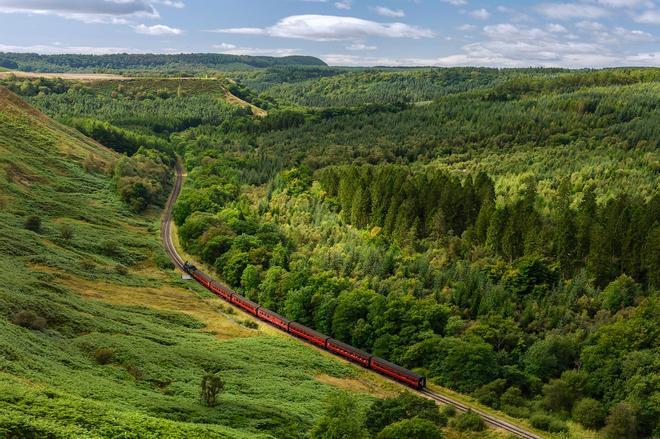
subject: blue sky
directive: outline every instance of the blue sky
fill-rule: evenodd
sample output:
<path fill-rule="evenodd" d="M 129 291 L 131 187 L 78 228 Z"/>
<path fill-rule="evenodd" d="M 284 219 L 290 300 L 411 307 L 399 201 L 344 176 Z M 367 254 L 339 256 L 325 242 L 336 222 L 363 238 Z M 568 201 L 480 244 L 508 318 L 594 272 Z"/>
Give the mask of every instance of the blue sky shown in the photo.
<path fill-rule="evenodd" d="M 470 65 L 507 67 L 530 66 L 559 66 L 572 68 L 632 65 L 660 66 L 660 0 L 385 0 L 0 0 L 0 51 L 52 53 L 154 53 L 212 52 L 257 55 L 315 55 L 334 65 L 421 65 L 454 66 Z"/>

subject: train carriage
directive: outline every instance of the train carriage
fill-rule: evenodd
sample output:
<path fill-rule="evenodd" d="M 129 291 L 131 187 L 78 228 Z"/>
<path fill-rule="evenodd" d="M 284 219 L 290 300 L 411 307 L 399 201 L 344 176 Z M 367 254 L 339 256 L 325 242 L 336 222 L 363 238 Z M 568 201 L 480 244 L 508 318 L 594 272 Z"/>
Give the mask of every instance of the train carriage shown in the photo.
<path fill-rule="evenodd" d="M 233 303 L 240 307 L 244 310 L 254 315 L 257 315 L 257 311 L 260 306 L 256 303 L 240 295 L 233 293 L 231 297 L 231 303 Z"/>
<path fill-rule="evenodd" d="M 289 332 L 307 340 L 321 347 L 326 348 L 326 343 L 329 337 L 319 332 L 313 330 L 307 327 L 296 322 L 290 322 L 289 327 Z"/>
<path fill-rule="evenodd" d="M 368 353 L 349 345 L 339 341 L 331 338 L 327 340 L 326 348 L 330 351 L 355 362 L 365 367 L 369 367 L 372 355 Z"/>
<path fill-rule="evenodd" d="M 290 320 L 286 319 L 280 315 L 274 312 L 262 307 L 257 310 L 257 316 L 262 319 L 276 326 L 285 331 L 288 331 Z"/>
<path fill-rule="evenodd" d="M 405 383 L 410 386 L 416 389 L 421 389 L 425 387 L 426 383 L 425 377 L 417 374 L 409 370 L 378 357 L 372 357 L 371 362 L 371 369 L 375 370 L 383 374 Z"/>
<path fill-rule="evenodd" d="M 226 300 L 231 302 L 231 297 L 233 293 L 218 283 L 214 281 L 212 281 L 209 287 L 210 290 L 215 294 Z"/>

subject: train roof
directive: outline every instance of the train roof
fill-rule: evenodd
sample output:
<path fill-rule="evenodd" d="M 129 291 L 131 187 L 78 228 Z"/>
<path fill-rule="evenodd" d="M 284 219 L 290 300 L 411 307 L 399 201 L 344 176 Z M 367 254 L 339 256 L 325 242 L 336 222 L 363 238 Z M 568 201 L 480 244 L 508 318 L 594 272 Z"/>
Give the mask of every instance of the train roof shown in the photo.
<path fill-rule="evenodd" d="M 379 357 L 372 357 L 372 364 L 375 363 L 382 365 L 394 370 L 405 374 L 419 380 L 419 379 L 424 378 L 423 376 L 415 373 L 407 369 L 390 362 Z"/>
<path fill-rule="evenodd" d="M 368 357 L 372 356 L 372 355 L 364 351 L 347 344 L 335 339 L 330 338 L 327 343 L 331 343 L 349 351 L 350 351 L 363 355 L 363 356 Z"/>
<path fill-rule="evenodd" d="M 260 310 L 260 311 L 272 316 L 273 316 L 283 321 L 286 321 L 287 323 L 291 322 L 290 320 L 282 316 L 277 313 L 266 308 L 261 307 Z"/>
<path fill-rule="evenodd" d="M 317 337 L 323 339 L 328 339 L 329 337 L 319 332 L 305 326 L 299 323 L 292 321 L 290 323 L 290 327 L 293 327 L 309 334 Z"/>
<path fill-rule="evenodd" d="M 243 296 L 240 295 L 234 292 L 232 292 L 233 297 L 237 298 L 240 301 L 244 303 L 246 303 L 255 307 L 256 308 L 260 307 L 260 305 L 259 304 L 252 301 Z"/>

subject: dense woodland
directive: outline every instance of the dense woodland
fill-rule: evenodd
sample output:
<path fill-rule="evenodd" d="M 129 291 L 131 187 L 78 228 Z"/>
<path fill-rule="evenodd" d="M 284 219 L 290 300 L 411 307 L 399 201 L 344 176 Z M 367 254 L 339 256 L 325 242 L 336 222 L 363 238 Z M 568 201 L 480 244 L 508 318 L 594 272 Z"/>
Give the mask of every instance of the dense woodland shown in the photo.
<path fill-rule="evenodd" d="M 232 70 L 269 67 L 283 65 L 325 66 L 324 62 L 317 58 L 304 56 L 273 57 L 263 56 L 231 55 L 212 53 L 186 54 L 120 54 L 98 55 L 67 54 L 55 55 L 42 55 L 34 53 L 8 53 L 0 52 L 0 67 L 31 72 L 59 72 L 66 71 L 97 72 L 145 71 L 178 76 L 184 73 L 197 73 L 205 71 Z"/>
<path fill-rule="evenodd" d="M 146 149 L 168 156 L 174 150 L 184 156 L 189 178 L 174 211 L 184 249 L 215 269 L 220 278 L 261 304 L 334 337 L 426 374 L 430 381 L 471 395 L 482 403 L 531 422 L 537 428 L 560 433 L 577 423 L 609 438 L 641 438 L 660 434 L 658 419 L 660 289 L 660 156 L 660 71 L 656 69 L 613 70 L 592 72 L 447 70 L 396 72 L 354 72 L 283 69 L 279 74 L 292 79 L 278 85 L 272 70 L 261 88 L 256 86 L 262 75 L 236 74 L 247 96 L 270 102 L 268 115 L 260 118 L 243 109 L 229 106 L 202 85 L 190 85 L 187 92 L 172 84 L 149 96 L 118 92 L 117 86 L 92 85 L 24 94 L 44 111 L 110 143 L 116 138 L 128 154 L 140 143 L 133 159 Z M 338 94 L 335 87 L 317 87 L 307 103 L 290 98 L 316 82 L 305 76 L 339 84 L 354 84 Z M 334 418 L 351 411 L 350 402 L 336 401 L 318 430 L 328 429 Z M 428 85 L 429 93 L 411 96 L 416 80 Z M 399 427 L 384 428 L 377 437 L 400 437 Z M 368 426 L 354 425 L 360 435 L 376 435 Z M 474 84 L 459 84 L 467 77 L 485 75 Z M 409 101 L 434 99 L 420 106 Z M 87 112 L 99 121 L 79 118 Z M 398 80 L 411 86 L 392 86 Z"/>

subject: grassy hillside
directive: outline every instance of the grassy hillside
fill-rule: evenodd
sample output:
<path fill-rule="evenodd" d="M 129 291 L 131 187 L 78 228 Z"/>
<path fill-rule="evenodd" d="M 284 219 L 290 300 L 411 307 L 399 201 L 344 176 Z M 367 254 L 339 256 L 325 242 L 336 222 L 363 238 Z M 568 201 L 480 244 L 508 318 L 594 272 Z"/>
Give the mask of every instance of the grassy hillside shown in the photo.
<path fill-rule="evenodd" d="M 4 89 L 0 89 L 0 310 L 0 436 L 63 437 L 81 436 L 170 437 L 301 437 L 323 410 L 325 397 L 341 387 L 349 388 L 361 408 L 375 395 L 389 392 L 357 370 L 264 327 L 252 330 L 243 323 L 246 317 L 232 312 L 192 284 L 183 284 L 175 273 L 158 270 L 153 262 L 161 252 L 157 238 L 157 215 L 135 216 L 121 203 L 105 173 L 88 172 L 85 168 L 103 170 L 117 158 L 112 152 L 41 115 Z M 199 384 L 203 374 L 218 371 L 227 385 L 217 408 L 207 408 L 199 403 Z M 33 218 L 28 231 L 25 220 L 33 216 L 41 220 L 38 228 Z"/>

